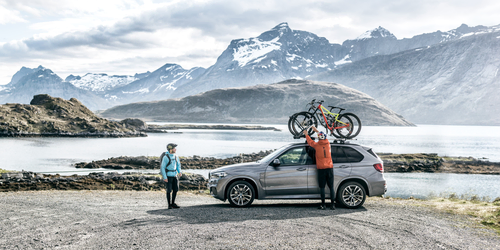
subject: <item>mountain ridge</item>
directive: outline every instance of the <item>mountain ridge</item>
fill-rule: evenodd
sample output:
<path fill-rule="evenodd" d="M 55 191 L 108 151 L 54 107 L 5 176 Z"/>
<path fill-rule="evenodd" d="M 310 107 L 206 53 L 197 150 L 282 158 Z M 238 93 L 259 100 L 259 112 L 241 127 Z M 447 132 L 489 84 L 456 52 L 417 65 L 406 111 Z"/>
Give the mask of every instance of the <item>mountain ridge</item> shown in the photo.
<path fill-rule="evenodd" d="M 117 106 L 99 113 L 102 116 L 111 119 L 122 119 L 123 117 L 138 118 L 151 121 L 176 122 L 197 122 L 201 120 L 207 122 L 242 123 L 265 123 L 270 124 L 287 123 L 290 115 L 303 110 L 312 99 L 320 99 L 331 105 L 339 106 L 346 108 L 346 112 L 352 112 L 359 116 L 364 125 L 384 125 L 413 126 L 413 124 L 367 95 L 363 93 L 336 83 L 319 82 L 300 80 L 288 80 L 277 83 L 256 85 L 247 87 L 218 89 L 182 98 L 159 101 L 135 103 Z"/>

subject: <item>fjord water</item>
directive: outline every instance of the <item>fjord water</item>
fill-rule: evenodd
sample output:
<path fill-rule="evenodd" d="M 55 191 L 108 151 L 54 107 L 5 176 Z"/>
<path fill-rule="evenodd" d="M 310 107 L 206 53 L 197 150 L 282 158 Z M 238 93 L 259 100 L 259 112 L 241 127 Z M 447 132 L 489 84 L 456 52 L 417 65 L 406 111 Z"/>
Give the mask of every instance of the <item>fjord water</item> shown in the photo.
<path fill-rule="evenodd" d="M 192 129 L 177 130 L 162 134 L 151 134 L 147 137 L 129 138 L 0 138 L 0 168 L 11 170 L 24 170 L 37 172 L 69 174 L 83 174 L 91 171 L 75 169 L 72 164 L 83 161 L 87 162 L 121 156 L 159 156 L 165 149 L 165 145 L 171 142 L 178 143 L 178 156 L 191 156 L 195 155 L 221 158 L 234 156 L 243 153 L 251 153 L 263 150 L 275 149 L 285 144 L 293 142 L 303 142 L 304 139 L 294 140 L 288 131 L 286 125 L 264 125 L 278 128 L 282 131 L 234 130 L 214 130 Z M 438 125 L 419 125 L 415 127 L 402 127 L 364 126 L 358 138 L 352 142 L 372 147 L 377 153 L 436 153 L 442 156 L 459 156 L 481 158 L 486 158 L 494 162 L 500 162 L 500 126 L 460 126 Z M 390 195 L 392 191 L 416 190 L 437 180 L 426 175 L 386 173 L 390 196 L 409 196 L 400 192 L 396 195 Z M 465 175 L 464 179 L 456 178 L 450 181 L 459 185 L 477 185 L 484 186 L 492 184 L 487 180 L 481 180 L 486 175 Z M 493 180 L 500 185 L 500 176 L 492 176 Z M 496 197 L 494 193 L 482 194 L 474 193 L 483 196 Z M 419 191 L 425 197 L 432 190 Z M 472 187 L 468 191 L 473 192 L 481 189 Z M 405 181 L 406 176 L 416 176 L 408 178 L 415 181 Z M 412 188 L 405 187 L 411 183 L 416 186 Z M 419 196 L 419 194 L 409 192 L 414 196 Z M 499 186 L 491 190 L 500 190 Z M 437 173 L 429 176 L 439 176 Z M 447 186 L 452 185 L 447 181 Z"/>

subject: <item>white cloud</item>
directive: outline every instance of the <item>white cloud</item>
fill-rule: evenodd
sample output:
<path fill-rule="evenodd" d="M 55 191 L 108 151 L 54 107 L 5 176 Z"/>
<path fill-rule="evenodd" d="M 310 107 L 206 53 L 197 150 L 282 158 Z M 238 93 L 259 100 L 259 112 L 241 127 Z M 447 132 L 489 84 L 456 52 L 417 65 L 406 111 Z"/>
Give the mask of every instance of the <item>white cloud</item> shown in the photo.
<path fill-rule="evenodd" d="M 19 12 L 14 10 L 10 10 L 1 5 L 0 6 L 0 25 L 2 25 L 12 23 L 27 22 L 26 20 L 21 17 Z"/>

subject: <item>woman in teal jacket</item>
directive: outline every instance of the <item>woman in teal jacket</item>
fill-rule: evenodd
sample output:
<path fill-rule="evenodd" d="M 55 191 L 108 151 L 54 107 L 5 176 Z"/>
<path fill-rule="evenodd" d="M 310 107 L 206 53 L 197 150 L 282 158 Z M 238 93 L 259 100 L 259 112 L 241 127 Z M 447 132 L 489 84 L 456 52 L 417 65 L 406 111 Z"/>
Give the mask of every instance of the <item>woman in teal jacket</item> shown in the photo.
<path fill-rule="evenodd" d="M 173 143 L 167 145 L 168 152 L 167 150 L 161 160 L 161 164 L 160 168 L 163 179 L 166 185 L 166 193 L 168 204 L 168 209 L 175 208 L 180 208 L 175 202 L 176 196 L 179 189 L 179 181 L 178 179 L 181 175 L 181 166 L 180 162 L 178 158 L 175 154 L 177 145 Z M 170 198 L 170 193 L 172 193 L 172 198 Z"/>

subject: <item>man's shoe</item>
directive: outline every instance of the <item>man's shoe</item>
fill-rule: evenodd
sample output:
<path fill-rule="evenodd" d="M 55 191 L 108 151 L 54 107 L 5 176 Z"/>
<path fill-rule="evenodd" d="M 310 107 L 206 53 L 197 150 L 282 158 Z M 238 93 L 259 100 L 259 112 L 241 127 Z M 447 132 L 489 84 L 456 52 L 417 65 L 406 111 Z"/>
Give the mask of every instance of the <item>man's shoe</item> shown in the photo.
<path fill-rule="evenodd" d="M 167 209 L 172 209 L 172 206 L 170 204 Z"/>
<path fill-rule="evenodd" d="M 335 208 L 336 210 L 335 205 L 331 205 L 330 209 L 333 210 L 335 210 Z"/>
<path fill-rule="evenodd" d="M 171 207 L 174 208 L 180 208 L 177 204 L 173 203 L 172 203 Z"/>
<path fill-rule="evenodd" d="M 318 209 L 323 210 L 325 210 L 325 206 L 324 205 L 320 205 L 320 207 L 318 207 Z"/>

